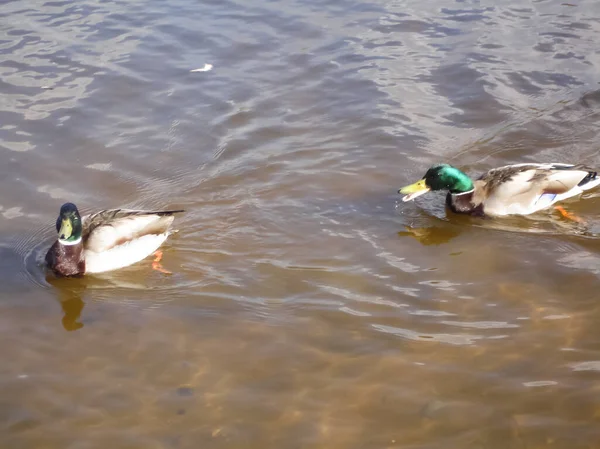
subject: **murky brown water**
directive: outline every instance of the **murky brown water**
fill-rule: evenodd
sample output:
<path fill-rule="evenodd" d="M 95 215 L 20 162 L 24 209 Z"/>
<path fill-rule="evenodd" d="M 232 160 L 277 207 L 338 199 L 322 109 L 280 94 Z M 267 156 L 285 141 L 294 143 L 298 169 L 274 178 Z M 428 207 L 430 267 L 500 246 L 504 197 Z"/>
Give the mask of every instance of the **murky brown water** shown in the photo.
<path fill-rule="evenodd" d="M 398 201 L 396 188 L 418 178 L 433 162 L 448 161 L 475 173 L 510 162 L 559 161 L 598 165 L 600 2 L 520 2 L 380 1 L 230 1 L 157 0 L 3 1 L 0 7 L 0 239 L 0 447 L 13 449 L 164 448 L 600 448 L 600 191 L 567 206 L 589 222 L 585 227 L 563 221 L 551 213 L 520 219 L 482 220 L 446 215 L 442 195 L 431 195 L 408 205 Z M 78 280 L 48 282 L 38 262 L 52 240 L 55 215 L 64 201 L 75 201 L 84 211 L 108 207 L 184 207 L 189 211 L 177 221 L 181 231 L 164 246 L 168 277 L 150 269 L 150 260 L 116 273 Z M 211 72 L 189 72 L 212 63 Z"/>

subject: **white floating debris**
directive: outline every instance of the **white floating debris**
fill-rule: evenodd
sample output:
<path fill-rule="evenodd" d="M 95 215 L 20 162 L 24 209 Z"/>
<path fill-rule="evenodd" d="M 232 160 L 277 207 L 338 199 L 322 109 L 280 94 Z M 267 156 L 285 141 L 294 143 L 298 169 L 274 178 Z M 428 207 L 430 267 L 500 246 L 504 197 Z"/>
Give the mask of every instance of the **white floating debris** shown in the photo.
<path fill-rule="evenodd" d="M 190 70 L 190 72 L 205 72 L 210 71 L 213 67 L 213 65 L 207 63 L 201 68 Z"/>
<path fill-rule="evenodd" d="M 102 171 L 109 171 L 111 168 L 112 164 L 110 163 L 96 163 L 92 164 L 86 165 L 86 168 Z"/>

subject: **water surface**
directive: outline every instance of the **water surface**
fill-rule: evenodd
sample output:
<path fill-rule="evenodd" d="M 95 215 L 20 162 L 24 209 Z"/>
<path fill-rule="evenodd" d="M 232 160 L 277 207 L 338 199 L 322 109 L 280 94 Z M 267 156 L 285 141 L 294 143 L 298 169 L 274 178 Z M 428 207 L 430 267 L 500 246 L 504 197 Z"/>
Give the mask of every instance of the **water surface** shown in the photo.
<path fill-rule="evenodd" d="M 0 442 L 9 449 L 165 448 L 588 448 L 600 446 L 600 304 L 600 192 L 564 206 L 586 220 L 585 226 L 568 222 L 552 211 L 525 218 L 481 220 L 446 213 L 442 195 L 432 194 L 405 205 L 395 193 L 398 187 L 418 179 L 434 162 L 450 162 L 475 175 L 501 164 L 558 161 L 600 166 L 598 145 L 600 4 L 589 0 L 575 4 L 554 2 L 381 1 L 298 1 L 83 0 L 72 1 L 4 1 L 0 6 L 0 352 Z M 166 242 L 163 263 L 170 276 L 152 270 L 150 259 L 118 272 L 77 280 L 47 279 L 39 262 L 54 236 L 53 224 L 61 203 L 72 200 L 85 212 L 110 207 L 185 208 L 188 212 L 176 220 L 181 232 Z M 191 71 L 212 64 L 210 72 Z"/>

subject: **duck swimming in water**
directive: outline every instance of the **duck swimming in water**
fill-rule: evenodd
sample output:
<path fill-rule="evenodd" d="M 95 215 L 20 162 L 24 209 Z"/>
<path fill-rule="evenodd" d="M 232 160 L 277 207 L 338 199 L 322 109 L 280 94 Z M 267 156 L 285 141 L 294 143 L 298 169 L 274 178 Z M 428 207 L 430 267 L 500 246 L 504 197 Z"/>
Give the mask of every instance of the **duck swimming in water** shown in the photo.
<path fill-rule="evenodd" d="M 185 212 L 182 210 L 149 211 L 121 209 L 104 210 L 82 217 L 74 204 L 66 203 L 61 208 L 56 223 L 58 238 L 48 251 L 45 260 L 48 268 L 58 276 L 79 276 L 90 273 L 99 273 L 119 269 L 140 261 L 156 251 L 173 231 L 170 229 L 175 213 Z M 168 273 L 160 267 L 159 263 L 162 253 L 158 252 L 152 268 Z"/>
<path fill-rule="evenodd" d="M 446 204 L 454 213 L 482 216 L 527 215 L 547 208 L 562 200 L 578 195 L 599 185 L 600 181 L 597 172 L 580 165 L 557 163 L 549 163 L 543 164 L 527 163 L 504 166 L 490 170 L 474 180 L 457 168 L 447 164 L 441 164 L 431 167 L 421 180 L 402 188 L 398 192 L 405 195 L 403 201 L 410 201 L 430 191 L 447 190 Z M 555 206 L 565 217 L 580 221 L 559 206 Z"/>

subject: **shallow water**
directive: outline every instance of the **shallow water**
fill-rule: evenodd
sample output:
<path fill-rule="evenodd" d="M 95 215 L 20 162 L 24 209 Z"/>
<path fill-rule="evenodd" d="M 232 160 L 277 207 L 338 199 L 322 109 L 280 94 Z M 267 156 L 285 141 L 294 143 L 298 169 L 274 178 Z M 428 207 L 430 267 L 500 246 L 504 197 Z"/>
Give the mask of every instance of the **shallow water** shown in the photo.
<path fill-rule="evenodd" d="M 600 192 L 591 192 L 564 207 L 585 219 L 586 225 L 567 222 L 551 211 L 533 217 L 485 220 L 453 216 L 445 211 L 443 195 L 431 194 L 406 205 L 395 192 L 441 160 L 475 174 L 503 164 L 532 161 L 561 161 L 600 166 L 597 133 L 600 111 L 599 70 L 600 6 L 597 2 L 435 2 L 232 1 L 4 1 L 0 6 L 0 311 L 0 385 L 0 446 L 13 449 L 166 448 L 590 448 L 600 446 L 600 303 Z M 46 278 L 40 262 L 54 235 L 53 224 L 61 203 L 75 201 L 84 212 L 117 206 L 187 208 L 175 223 L 181 231 L 165 244 L 163 264 L 171 276 L 152 271 L 150 259 L 118 272 L 76 280 Z M 211 71 L 190 72 L 211 63 Z"/>

